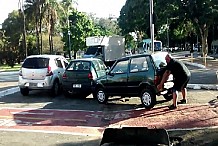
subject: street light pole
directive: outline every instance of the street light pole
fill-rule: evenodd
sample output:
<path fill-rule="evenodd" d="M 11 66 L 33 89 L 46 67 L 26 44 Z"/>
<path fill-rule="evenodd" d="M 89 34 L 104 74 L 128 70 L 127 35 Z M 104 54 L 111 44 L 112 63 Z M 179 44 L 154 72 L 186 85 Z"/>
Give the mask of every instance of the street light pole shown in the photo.
<path fill-rule="evenodd" d="M 68 23 L 67 21 L 68 27 L 68 37 L 69 47 L 69 51 L 68 49 L 69 53 L 69 57 L 71 61 L 71 39 L 70 34 L 71 36 L 70 27 L 69 22 L 70 24 L 69 19 L 69 15 L 68 17 Z"/>
<path fill-rule="evenodd" d="M 150 0 L 150 28 L 151 42 L 151 48 L 153 54 L 154 52 L 154 30 L 153 17 L 153 0 Z"/>

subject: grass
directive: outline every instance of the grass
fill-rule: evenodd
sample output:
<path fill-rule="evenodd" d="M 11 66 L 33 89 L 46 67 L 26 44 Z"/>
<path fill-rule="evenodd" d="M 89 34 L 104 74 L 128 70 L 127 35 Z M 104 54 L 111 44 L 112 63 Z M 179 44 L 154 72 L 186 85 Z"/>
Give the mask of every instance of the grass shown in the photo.
<path fill-rule="evenodd" d="M 16 65 L 13 66 L 15 67 L 11 67 L 7 65 L 0 65 L 0 71 L 19 71 L 19 70 L 21 66 L 20 64 L 16 64 Z"/>

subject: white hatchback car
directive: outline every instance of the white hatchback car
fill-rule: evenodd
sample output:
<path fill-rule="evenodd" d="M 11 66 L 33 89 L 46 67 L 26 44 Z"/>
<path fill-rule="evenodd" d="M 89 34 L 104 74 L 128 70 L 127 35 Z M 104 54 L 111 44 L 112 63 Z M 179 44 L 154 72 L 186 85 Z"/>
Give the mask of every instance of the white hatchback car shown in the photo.
<path fill-rule="evenodd" d="M 20 70 L 19 74 L 19 78 L 18 85 L 20 89 L 20 91 L 23 96 L 27 96 L 28 95 L 30 90 L 49 90 L 49 92 L 51 96 L 55 96 L 59 94 L 61 89 L 62 77 L 64 71 L 68 64 L 68 61 L 63 56 L 59 55 L 31 55 L 26 58 L 23 63 Z"/>

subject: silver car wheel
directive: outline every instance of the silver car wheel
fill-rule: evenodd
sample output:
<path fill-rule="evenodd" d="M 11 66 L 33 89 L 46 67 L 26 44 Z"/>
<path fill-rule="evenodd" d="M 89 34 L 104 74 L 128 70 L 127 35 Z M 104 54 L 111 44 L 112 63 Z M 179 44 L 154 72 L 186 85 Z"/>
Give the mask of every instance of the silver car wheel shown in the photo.
<path fill-rule="evenodd" d="M 151 105 L 151 100 L 152 102 L 151 96 L 148 92 L 144 92 L 141 98 L 142 98 L 142 101 L 144 105 L 149 106 Z"/>
<path fill-rule="evenodd" d="M 97 94 L 98 101 L 100 102 L 104 102 L 106 98 L 105 97 L 105 93 L 103 91 L 99 90 Z"/>

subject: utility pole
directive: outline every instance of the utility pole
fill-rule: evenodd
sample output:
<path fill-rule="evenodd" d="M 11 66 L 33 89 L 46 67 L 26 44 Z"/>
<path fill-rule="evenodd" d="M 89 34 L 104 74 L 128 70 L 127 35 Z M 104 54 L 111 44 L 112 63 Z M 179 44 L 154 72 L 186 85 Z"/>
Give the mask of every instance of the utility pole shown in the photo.
<path fill-rule="evenodd" d="M 169 52 L 169 30 L 168 17 L 167 19 L 167 46 Z"/>
<path fill-rule="evenodd" d="M 68 33 L 68 37 L 69 49 L 68 47 L 69 55 L 69 59 L 71 60 L 72 59 L 71 54 L 71 38 L 70 34 L 71 36 L 70 27 L 70 22 L 69 18 L 70 20 L 69 15 L 69 8 L 68 6 L 67 17 L 67 23 Z"/>
<path fill-rule="evenodd" d="M 28 52 L 26 44 L 26 27 L 25 22 L 26 24 L 25 17 L 24 8 L 23 10 L 24 6 L 23 4 L 24 4 L 23 0 L 22 1 L 21 3 L 21 0 L 19 0 L 18 5 L 19 8 L 21 13 L 22 13 L 23 21 L 23 41 L 22 39 L 23 48 L 25 51 L 25 57 L 29 56 L 28 55 Z"/>
<path fill-rule="evenodd" d="M 71 34 L 69 24 L 69 17 L 68 20 L 68 35 L 69 49 L 69 55 L 70 61 L 72 57 L 71 56 L 71 36 L 70 38 Z"/>
<path fill-rule="evenodd" d="M 154 28 L 153 19 L 154 19 L 153 16 L 154 18 L 153 11 L 153 0 L 150 0 L 150 27 L 151 41 L 151 49 L 153 54 L 154 52 Z"/>

